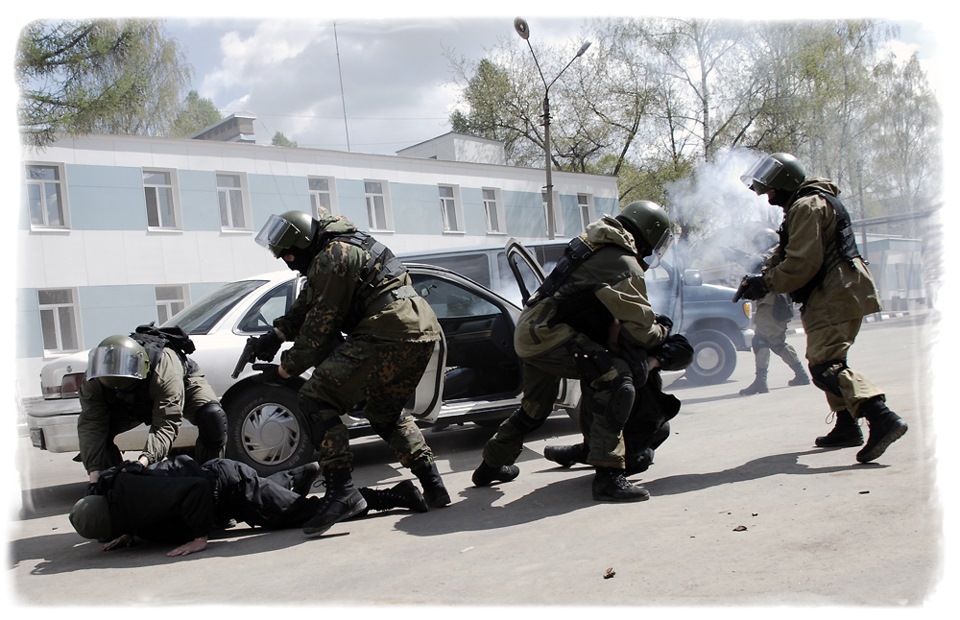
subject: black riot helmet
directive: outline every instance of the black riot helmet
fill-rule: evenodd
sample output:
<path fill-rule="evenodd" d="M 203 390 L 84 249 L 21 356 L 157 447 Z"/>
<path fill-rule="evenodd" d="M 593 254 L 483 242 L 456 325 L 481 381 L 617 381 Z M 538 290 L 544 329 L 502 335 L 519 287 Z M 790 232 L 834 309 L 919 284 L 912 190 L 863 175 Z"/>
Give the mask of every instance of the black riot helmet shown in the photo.
<path fill-rule="evenodd" d="M 786 153 L 774 153 L 773 155 L 762 155 L 740 179 L 744 184 L 758 195 L 765 195 L 771 189 L 792 193 L 797 190 L 806 177 L 805 171 L 801 163 L 793 155 Z"/>
<path fill-rule="evenodd" d="M 271 215 L 258 234 L 255 240 L 258 244 L 270 250 L 275 257 L 284 259 L 289 269 L 305 274 L 309 268 L 315 255 L 314 241 L 317 237 L 318 221 L 312 218 L 309 214 L 299 211 L 289 211 L 279 215 Z M 291 261 L 283 257 L 293 256 Z"/>

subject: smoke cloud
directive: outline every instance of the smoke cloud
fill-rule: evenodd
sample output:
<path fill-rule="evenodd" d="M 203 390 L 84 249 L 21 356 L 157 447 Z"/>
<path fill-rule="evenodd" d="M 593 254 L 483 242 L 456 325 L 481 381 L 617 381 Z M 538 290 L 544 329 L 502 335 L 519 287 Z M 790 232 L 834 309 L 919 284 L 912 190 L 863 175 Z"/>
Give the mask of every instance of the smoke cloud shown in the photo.
<path fill-rule="evenodd" d="M 757 196 L 744 185 L 740 177 L 756 160 L 760 152 L 744 149 L 729 149 L 717 154 L 713 161 L 701 163 L 691 175 L 666 186 L 667 202 L 666 207 L 671 217 L 682 229 L 675 248 L 686 268 L 699 269 L 705 282 L 737 286 L 743 275 L 754 270 L 760 253 L 769 249 L 769 237 L 759 233 L 779 228 L 783 213 L 779 207 L 769 205 L 765 197 Z"/>

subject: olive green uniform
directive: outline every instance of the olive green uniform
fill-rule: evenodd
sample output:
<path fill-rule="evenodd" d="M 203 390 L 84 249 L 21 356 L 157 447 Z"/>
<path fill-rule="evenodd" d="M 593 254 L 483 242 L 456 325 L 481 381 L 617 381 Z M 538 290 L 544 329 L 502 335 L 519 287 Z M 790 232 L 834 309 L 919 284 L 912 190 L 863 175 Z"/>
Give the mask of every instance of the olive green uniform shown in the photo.
<path fill-rule="evenodd" d="M 388 277 L 376 284 L 363 281 L 371 257 L 370 253 L 357 245 L 333 238 L 316 254 L 306 272 L 306 284 L 286 315 L 275 320 L 274 326 L 293 346 L 281 353 L 281 366 L 293 377 L 313 367 L 313 373 L 300 390 L 301 408 L 308 413 L 313 444 L 320 450 L 320 464 L 324 471 L 352 467 L 348 430 L 339 417 L 364 400 L 363 413 L 373 428 L 395 451 L 402 465 L 416 471 L 433 463 L 434 456 L 413 418 L 401 414 L 403 407 L 413 394 L 441 335 L 439 323 L 428 303 L 413 290 L 409 275 L 404 271 L 395 277 Z M 333 217 L 322 219 L 319 234 L 348 234 L 357 230 L 346 218 Z"/>
<path fill-rule="evenodd" d="M 668 328 L 657 323 L 648 299 L 643 270 L 637 257 L 637 249 L 632 235 L 613 217 L 604 217 L 588 226 L 581 238 L 596 251 L 571 273 L 565 282 L 554 294 L 523 310 L 515 333 L 514 346 L 523 363 L 523 394 L 520 411 L 504 421 L 483 449 L 483 461 L 493 467 L 513 464 L 521 452 L 524 434 L 540 425 L 554 409 L 561 378 L 580 379 L 583 392 L 581 422 L 589 447 L 588 463 L 597 467 L 624 468 L 624 446 L 622 430 L 630 411 L 608 416 L 607 407 L 613 394 L 611 387 L 624 377 L 631 375 L 631 369 L 624 360 L 609 353 L 605 346 L 588 337 L 563 320 L 555 320 L 567 301 L 583 295 L 592 295 L 620 324 L 621 336 L 634 346 L 649 349 L 661 344 L 668 335 Z M 604 374 L 594 377 L 583 377 L 583 358 L 596 359 Z"/>
<path fill-rule="evenodd" d="M 757 373 L 764 372 L 768 369 L 772 350 L 792 369 L 796 369 L 801 366 L 800 359 L 795 349 L 786 340 L 786 332 L 790 319 L 790 315 L 781 309 L 789 310 L 788 303 L 781 294 L 770 293 L 761 299 L 755 302 L 756 309 L 754 315 L 755 335 L 753 341 Z"/>
<path fill-rule="evenodd" d="M 812 374 L 818 365 L 834 364 L 839 385 L 840 396 L 825 390 L 827 400 L 832 411 L 846 410 L 858 418 L 860 405 L 871 398 L 883 396 L 883 392 L 863 374 L 846 366 L 847 355 L 857 336 L 864 316 L 877 312 L 881 309 L 874 281 L 862 259 L 855 257 L 852 267 L 842 256 L 837 241 L 837 214 L 824 198 L 815 193 L 797 198 L 786 207 L 784 219 L 789 234 L 784 256 L 774 255 L 765 263 L 762 274 L 764 282 L 771 292 L 787 293 L 799 290 L 814 278 L 823 265 L 828 266 L 821 285 L 814 288 L 801 309 L 801 319 L 806 335 L 806 355 Z M 832 181 L 822 178 L 811 178 L 802 183 L 797 192 L 802 193 L 810 187 L 836 196 L 840 191 Z"/>
<path fill-rule="evenodd" d="M 161 461 L 167 456 L 180 430 L 183 418 L 197 425 L 196 415 L 206 404 L 218 402 L 217 396 L 196 365 L 187 365 L 171 348 L 164 348 L 157 364 L 153 365 L 148 375 L 130 390 L 122 391 L 103 387 L 98 380 L 83 381 L 80 392 L 81 413 L 78 420 L 78 435 L 81 459 L 87 472 L 102 471 L 120 464 L 122 459 L 113 439 L 119 434 L 143 424 L 149 425 L 148 437 L 140 456 L 145 456 L 151 464 Z M 223 455 L 223 453 L 206 455 L 199 439 L 196 446 L 199 460 Z"/>

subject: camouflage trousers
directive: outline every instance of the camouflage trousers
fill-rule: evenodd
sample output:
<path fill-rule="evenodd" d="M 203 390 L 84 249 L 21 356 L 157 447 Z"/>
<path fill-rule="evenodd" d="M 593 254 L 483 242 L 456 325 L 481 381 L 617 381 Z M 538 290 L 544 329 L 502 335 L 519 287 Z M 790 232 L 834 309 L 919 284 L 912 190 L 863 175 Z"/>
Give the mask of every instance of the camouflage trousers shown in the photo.
<path fill-rule="evenodd" d="M 755 367 L 758 372 L 768 370 L 771 357 L 771 352 L 775 352 L 792 370 L 803 365 L 795 349 L 786 340 L 786 335 L 789 319 L 782 319 L 775 316 L 773 310 L 773 304 L 764 303 L 759 305 L 754 317 L 755 327 L 755 335 L 753 339 L 753 347 L 755 358 Z"/>
<path fill-rule="evenodd" d="M 348 339 L 337 347 L 319 364 L 300 391 L 301 408 L 309 417 L 312 439 L 320 454 L 319 463 L 324 471 L 352 467 L 353 461 L 349 446 L 349 431 L 339 418 L 362 401 L 364 415 L 373 429 L 394 450 L 402 466 L 418 471 L 434 461 L 433 453 L 412 417 L 401 412 L 404 406 L 413 395 L 434 350 L 435 342 L 383 342 L 360 339 Z"/>
<path fill-rule="evenodd" d="M 632 384 L 632 374 L 628 365 L 623 359 L 609 355 L 606 349 L 584 335 L 578 333 L 572 340 L 536 357 L 523 360 L 523 395 L 520 409 L 501 424 L 496 433 L 486 444 L 483 451 L 483 461 L 494 467 L 513 464 L 522 452 L 524 435 L 540 427 L 552 412 L 558 395 L 561 378 L 580 379 L 581 391 L 580 415 L 581 427 L 589 450 L 588 463 L 597 467 L 625 468 L 623 430 L 633 405 L 633 396 L 626 402 L 617 398 L 618 387 L 625 382 Z M 586 368 L 581 361 L 586 356 L 596 361 L 593 368 Z"/>

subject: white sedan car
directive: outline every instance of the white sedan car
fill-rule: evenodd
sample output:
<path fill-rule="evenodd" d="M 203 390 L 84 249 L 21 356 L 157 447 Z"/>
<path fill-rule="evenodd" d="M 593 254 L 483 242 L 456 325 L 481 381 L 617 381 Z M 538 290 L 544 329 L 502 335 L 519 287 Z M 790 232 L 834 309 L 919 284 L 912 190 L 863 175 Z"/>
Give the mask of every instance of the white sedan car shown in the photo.
<path fill-rule="evenodd" d="M 223 286 L 172 317 L 165 325 L 180 325 L 197 345 L 193 357 L 218 395 L 229 417 L 227 456 L 249 464 L 265 475 L 314 459 L 304 419 L 297 406 L 297 384 L 282 386 L 265 384 L 258 380 L 259 372 L 247 365 L 236 380 L 231 377 L 248 337 L 264 333 L 291 305 L 304 281 L 290 270 L 236 281 Z M 424 425 L 462 423 L 496 424 L 517 408 L 521 394 L 521 366 L 513 348 L 513 334 L 520 309 L 512 302 L 464 276 L 439 267 L 408 262 L 407 266 L 416 288 L 436 312 L 444 334 L 406 412 Z M 28 405 L 26 414 L 33 446 L 54 452 L 79 451 L 76 424 L 80 409 L 78 394 L 87 364 L 87 351 L 57 359 L 43 367 L 41 374 L 42 399 Z M 544 274 L 519 244 L 508 242 L 516 276 L 524 281 L 523 290 L 530 290 Z M 574 380 L 562 383 L 556 406 L 572 411 L 579 405 L 580 387 Z M 147 426 L 140 426 L 116 438 L 120 450 L 141 450 Z M 174 447 L 191 448 L 196 440 L 196 429 L 185 421 Z M 343 419 L 356 435 L 369 431 L 369 426 L 357 409 Z M 132 331 L 135 326 L 123 326 L 117 333 Z"/>

